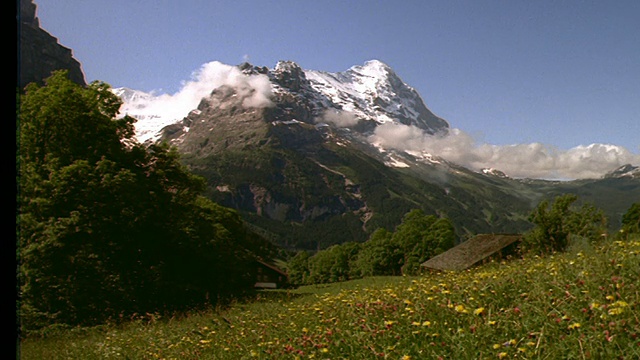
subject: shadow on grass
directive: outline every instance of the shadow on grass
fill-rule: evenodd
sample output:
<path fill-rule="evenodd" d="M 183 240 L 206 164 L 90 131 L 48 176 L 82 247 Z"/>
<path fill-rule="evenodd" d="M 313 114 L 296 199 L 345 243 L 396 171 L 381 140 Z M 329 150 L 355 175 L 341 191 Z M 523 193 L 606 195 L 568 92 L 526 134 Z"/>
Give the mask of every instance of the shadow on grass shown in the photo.
<path fill-rule="evenodd" d="M 298 290 L 288 289 L 264 289 L 262 290 L 257 290 L 253 296 L 253 301 L 261 302 L 282 301 L 288 301 L 312 295 L 314 294 L 311 292 L 302 292 Z"/>

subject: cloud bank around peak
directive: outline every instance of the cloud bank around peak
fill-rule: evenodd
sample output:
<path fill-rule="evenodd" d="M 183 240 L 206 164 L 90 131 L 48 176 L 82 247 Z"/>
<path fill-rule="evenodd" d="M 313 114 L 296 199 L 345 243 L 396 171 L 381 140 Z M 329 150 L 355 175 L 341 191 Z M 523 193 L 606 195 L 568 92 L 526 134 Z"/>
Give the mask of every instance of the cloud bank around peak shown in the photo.
<path fill-rule="evenodd" d="M 247 108 L 256 108 L 269 107 L 274 104 L 271 100 L 272 90 L 270 82 L 267 76 L 262 74 L 248 75 L 242 72 L 238 67 L 224 64 L 217 61 L 212 61 L 201 66 L 201 68 L 193 73 L 190 80 L 183 83 L 179 91 L 174 94 L 165 94 L 157 95 L 153 93 L 138 97 L 124 102 L 120 112 L 139 119 L 136 128 L 137 137 L 141 141 L 154 137 L 159 130 L 165 126 L 172 124 L 188 115 L 190 111 L 196 109 L 203 98 L 208 97 L 213 90 L 224 85 L 234 88 L 238 97 L 242 100 L 242 105 Z"/>
<path fill-rule="evenodd" d="M 446 136 L 431 135 L 414 126 L 388 123 L 378 126 L 369 140 L 384 147 L 402 151 L 425 152 L 477 171 L 486 168 L 495 168 L 514 178 L 565 179 L 598 178 L 616 168 L 625 164 L 640 164 L 640 156 L 622 147 L 604 144 L 594 144 L 587 146 L 579 146 L 566 150 L 561 150 L 549 145 L 538 143 L 507 145 L 495 145 L 479 143 L 470 135 L 458 129 L 451 129 Z"/>
<path fill-rule="evenodd" d="M 331 124 L 339 128 L 355 126 L 359 121 L 357 117 L 352 113 L 348 111 L 336 110 L 327 110 L 322 113 L 322 115 L 315 119 L 315 123 L 324 123 Z"/>

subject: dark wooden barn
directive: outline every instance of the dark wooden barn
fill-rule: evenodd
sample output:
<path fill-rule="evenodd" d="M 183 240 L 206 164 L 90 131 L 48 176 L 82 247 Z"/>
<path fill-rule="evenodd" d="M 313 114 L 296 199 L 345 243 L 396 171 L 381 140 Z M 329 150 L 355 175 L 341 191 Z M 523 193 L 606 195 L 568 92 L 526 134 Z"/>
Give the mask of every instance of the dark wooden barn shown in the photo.
<path fill-rule="evenodd" d="M 271 289 L 282 288 L 287 287 L 288 283 L 288 274 L 276 266 L 265 261 L 261 260 L 255 260 L 255 267 L 256 281 L 254 287 L 256 288 Z"/>

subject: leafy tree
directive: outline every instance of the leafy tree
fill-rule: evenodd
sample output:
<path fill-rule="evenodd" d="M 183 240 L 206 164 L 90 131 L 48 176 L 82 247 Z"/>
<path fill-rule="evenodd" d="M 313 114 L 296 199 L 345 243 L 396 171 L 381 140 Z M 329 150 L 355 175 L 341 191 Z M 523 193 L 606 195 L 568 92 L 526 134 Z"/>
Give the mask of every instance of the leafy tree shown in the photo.
<path fill-rule="evenodd" d="M 200 195 L 206 189 L 204 180 L 191 174 L 180 164 L 177 152 L 163 144 L 146 147 L 134 141 L 133 117 L 117 117 L 121 103 L 106 84 L 98 82 L 82 87 L 70 81 L 64 72 L 56 72 L 42 88 L 31 84 L 19 99 L 19 140 L 18 248 L 21 318 L 25 328 L 34 328 L 52 323 L 93 324 L 117 315 L 179 309 L 203 303 L 207 297 L 217 299 L 250 287 L 252 279 L 247 260 L 259 241 L 246 231 L 238 214 L 211 202 Z"/>
<path fill-rule="evenodd" d="M 413 209 L 404 216 L 400 225 L 398 225 L 393 235 L 393 239 L 401 248 L 403 253 L 406 255 L 412 252 L 420 244 L 427 235 L 431 226 L 436 222 L 437 218 L 434 215 L 426 216 L 422 210 L 418 209 Z"/>
<path fill-rule="evenodd" d="M 301 285 L 306 283 L 309 276 L 309 253 L 305 251 L 300 251 L 287 262 L 287 271 L 289 278 L 289 283 L 296 285 Z"/>
<path fill-rule="evenodd" d="M 360 250 L 360 244 L 353 242 L 347 242 L 339 245 L 334 245 L 324 250 L 317 253 L 309 259 L 309 283 L 315 284 L 320 283 L 326 283 L 344 281 L 351 279 L 351 270 L 352 264 L 357 255 Z"/>
<path fill-rule="evenodd" d="M 622 221 L 621 233 L 624 235 L 632 234 L 636 234 L 640 233 L 640 202 L 633 203 L 631 206 L 623 216 Z"/>
<path fill-rule="evenodd" d="M 367 242 L 362 244 L 362 249 L 354 263 L 354 273 L 363 276 L 409 274 L 417 274 L 422 263 L 432 257 L 452 247 L 455 240 L 455 232 L 452 222 L 448 219 L 425 214 L 422 210 L 415 209 L 405 214 L 401 223 L 393 233 L 381 228 L 375 231 Z"/>
<path fill-rule="evenodd" d="M 353 263 L 352 273 L 357 277 L 387 275 L 396 275 L 400 274 L 400 267 L 403 255 L 399 246 L 391 240 L 394 234 L 383 228 L 378 228 L 362 246 L 362 248 Z"/>
<path fill-rule="evenodd" d="M 453 247 L 455 239 L 455 232 L 452 222 L 448 219 L 424 214 L 423 210 L 413 210 L 405 214 L 401 223 L 393 233 L 383 228 L 379 228 L 371 234 L 370 238 L 365 243 L 349 242 L 332 246 L 310 257 L 305 253 L 299 253 L 289 261 L 289 278 L 298 283 L 314 284 L 341 281 L 369 276 L 412 274 L 417 274 L 422 263 L 431 257 Z"/>
<path fill-rule="evenodd" d="M 546 200 L 542 201 L 530 215 L 529 220 L 536 226 L 524 235 L 523 250 L 539 253 L 547 253 L 563 251 L 567 248 L 571 236 L 582 237 L 594 241 L 606 230 L 606 219 L 602 211 L 589 204 L 584 204 L 580 207 L 572 206 L 579 198 L 573 194 L 565 194 L 555 198 L 551 204 Z"/>
<path fill-rule="evenodd" d="M 421 264 L 432 257 L 441 253 L 453 247 L 455 242 L 455 233 L 453 224 L 448 218 L 439 218 L 424 232 L 420 241 L 416 243 L 412 249 L 405 254 L 405 258 L 402 270 L 402 274 L 415 275 L 419 273 Z"/>

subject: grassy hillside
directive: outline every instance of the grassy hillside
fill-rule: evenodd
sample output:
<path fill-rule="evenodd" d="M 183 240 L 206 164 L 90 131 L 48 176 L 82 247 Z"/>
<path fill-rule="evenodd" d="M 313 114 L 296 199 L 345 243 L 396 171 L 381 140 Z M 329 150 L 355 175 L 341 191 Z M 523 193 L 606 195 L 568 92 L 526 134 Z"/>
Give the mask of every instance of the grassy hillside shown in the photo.
<path fill-rule="evenodd" d="M 84 329 L 51 330 L 48 336 L 28 338 L 21 343 L 21 359 L 297 359 L 525 359 L 638 359 L 640 351 L 640 236 L 627 241 L 609 241 L 598 246 L 578 242 L 566 253 L 544 258 L 534 257 L 487 265 L 463 272 L 428 274 L 418 277 L 396 277 L 372 278 L 323 286 L 307 286 L 295 290 L 261 292 L 255 301 L 236 304 L 228 309 L 208 310 L 179 317 L 165 318 L 148 314 L 123 325 Z"/>

